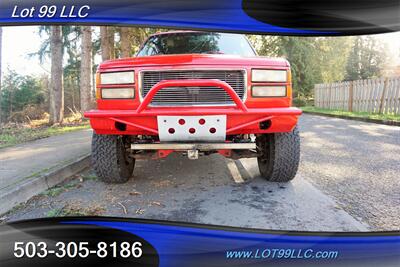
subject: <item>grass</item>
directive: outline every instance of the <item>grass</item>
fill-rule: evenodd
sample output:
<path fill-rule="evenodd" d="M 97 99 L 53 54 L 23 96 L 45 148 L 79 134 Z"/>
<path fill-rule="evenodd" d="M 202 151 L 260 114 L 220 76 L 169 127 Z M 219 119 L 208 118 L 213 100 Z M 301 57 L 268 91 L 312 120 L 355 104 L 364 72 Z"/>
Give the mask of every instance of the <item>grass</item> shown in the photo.
<path fill-rule="evenodd" d="M 101 206 L 95 204 L 84 207 L 82 207 L 77 203 L 69 203 L 64 206 L 60 208 L 54 208 L 48 211 L 44 214 L 48 217 L 59 217 L 78 216 L 98 216 L 104 213 L 105 212 L 105 208 Z"/>
<path fill-rule="evenodd" d="M 352 112 L 339 110 L 335 110 L 319 108 L 311 106 L 304 106 L 306 107 L 301 107 L 302 110 L 306 112 L 312 112 L 324 114 L 336 115 L 352 117 L 363 118 L 382 120 L 389 121 L 395 121 L 400 122 L 400 115 L 392 114 L 382 114 L 363 112 Z"/>
<path fill-rule="evenodd" d="M 87 181 L 92 180 L 96 180 L 98 179 L 96 175 L 92 174 L 82 174 L 84 175 L 80 175 L 80 181 L 76 179 L 63 184 L 57 185 L 41 193 L 40 195 L 50 197 L 55 197 L 59 195 L 64 192 L 68 191 L 69 189 L 73 189 L 79 187 L 80 182 Z"/>
<path fill-rule="evenodd" d="M 98 177 L 96 175 L 92 174 L 88 174 L 86 175 L 81 175 L 81 176 L 84 181 L 89 180 L 98 180 Z"/>
<path fill-rule="evenodd" d="M 76 188 L 78 184 L 73 182 L 70 183 L 62 185 L 59 185 L 49 189 L 41 193 L 41 195 L 49 197 L 55 197 L 66 191 L 70 189 Z"/>
<path fill-rule="evenodd" d="M 84 216 L 89 215 L 84 212 L 80 211 L 80 210 L 69 207 L 63 207 L 61 208 L 55 208 L 50 210 L 46 213 L 46 217 L 60 217 L 77 216 Z"/>
<path fill-rule="evenodd" d="M 7 147 L 22 143 L 39 139 L 52 136 L 66 133 L 89 128 L 89 124 L 86 122 L 82 122 L 77 124 L 67 125 L 48 126 L 44 125 L 35 126 L 25 125 L 10 125 L 4 126 L 0 128 L 0 148 Z"/>
<path fill-rule="evenodd" d="M 44 173 L 48 172 L 51 168 L 45 168 L 41 170 L 33 173 L 26 177 L 25 178 L 27 179 L 39 176 L 43 174 Z"/>

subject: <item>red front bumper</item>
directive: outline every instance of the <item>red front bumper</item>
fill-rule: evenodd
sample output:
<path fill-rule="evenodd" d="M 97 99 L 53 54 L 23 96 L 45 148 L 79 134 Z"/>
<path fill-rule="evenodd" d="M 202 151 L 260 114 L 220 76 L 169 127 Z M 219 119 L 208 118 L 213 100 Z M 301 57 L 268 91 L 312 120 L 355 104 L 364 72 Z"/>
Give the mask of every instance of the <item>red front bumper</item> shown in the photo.
<path fill-rule="evenodd" d="M 91 127 L 99 134 L 146 135 L 158 135 L 157 122 L 157 116 L 160 115 L 169 116 L 167 115 L 176 116 L 227 115 L 227 135 L 241 134 L 283 132 L 289 132 L 294 128 L 297 123 L 298 117 L 301 113 L 301 110 L 296 108 L 259 108 L 249 109 L 245 112 L 232 108 L 212 108 L 203 108 L 152 108 L 137 114 L 137 111 L 119 110 L 92 110 L 85 113 L 85 117 L 90 118 Z M 271 120 L 271 126 L 266 130 L 260 129 L 259 122 Z M 126 124 L 126 131 L 119 131 L 116 126 L 116 122 Z"/>
<path fill-rule="evenodd" d="M 135 110 L 93 110 L 85 112 L 84 116 L 90 119 L 91 126 L 97 134 L 139 135 L 158 135 L 157 116 L 194 116 L 223 115 L 227 115 L 227 126 L 226 135 L 283 132 L 289 132 L 294 128 L 297 123 L 298 116 L 301 115 L 301 110 L 293 107 L 277 108 L 247 108 L 237 95 L 235 91 L 226 83 L 218 80 L 170 80 L 158 83 L 151 89 L 143 100 L 140 106 Z M 158 91 L 164 88 L 176 86 L 218 86 L 227 92 L 237 106 L 215 107 L 148 107 L 152 99 Z M 271 122 L 268 129 L 260 129 L 259 123 L 268 120 Z M 123 130 L 121 130 L 121 125 L 124 125 Z"/>

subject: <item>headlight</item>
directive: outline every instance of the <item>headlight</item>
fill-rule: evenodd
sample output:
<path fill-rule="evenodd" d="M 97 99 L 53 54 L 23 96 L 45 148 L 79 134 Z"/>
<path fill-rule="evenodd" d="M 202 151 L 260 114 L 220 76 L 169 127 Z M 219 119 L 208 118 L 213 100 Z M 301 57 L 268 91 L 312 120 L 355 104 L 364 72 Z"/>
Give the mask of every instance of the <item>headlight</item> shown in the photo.
<path fill-rule="evenodd" d="M 287 71 L 285 70 L 273 70 L 257 69 L 253 69 L 252 72 L 252 81 L 255 82 L 286 82 L 287 80 Z"/>
<path fill-rule="evenodd" d="M 134 89 L 132 88 L 102 88 L 101 91 L 101 98 L 106 99 L 130 99 L 134 98 Z"/>
<path fill-rule="evenodd" d="M 282 97 L 286 96 L 286 86 L 253 86 L 252 89 L 252 96 L 255 97 Z"/>
<path fill-rule="evenodd" d="M 130 84 L 134 83 L 134 72 L 132 71 L 129 71 L 125 72 L 119 72 L 101 73 L 100 76 L 100 83 L 103 84 Z"/>

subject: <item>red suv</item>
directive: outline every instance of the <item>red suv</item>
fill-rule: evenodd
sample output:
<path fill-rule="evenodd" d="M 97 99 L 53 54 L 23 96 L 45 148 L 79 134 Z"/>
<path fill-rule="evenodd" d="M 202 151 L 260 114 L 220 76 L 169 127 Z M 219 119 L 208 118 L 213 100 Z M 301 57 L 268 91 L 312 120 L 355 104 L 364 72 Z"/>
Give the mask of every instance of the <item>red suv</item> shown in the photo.
<path fill-rule="evenodd" d="M 292 99 L 292 91 L 290 65 L 286 59 L 258 57 L 245 36 L 236 34 L 183 31 L 160 33 L 150 36 L 142 46 L 136 57 L 112 60 L 104 62 L 99 66 L 97 73 L 97 109 L 85 113 L 94 131 L 92 142 L 92 155 L 94 170 L 104 182 L 125 183 L 132 175 L 136 159 L 154 159 L 166 157 L 173 152 L 186 153 L 190 159 L 196 159 L 200 156 L 218 153 L 229 158 L 257 157 L 260 173 L 267 181 L 286 182 L 294 178 L 298 168 L 300 153 L 300 137 L 296 126 L 301 110 L 291 107 Z"/>

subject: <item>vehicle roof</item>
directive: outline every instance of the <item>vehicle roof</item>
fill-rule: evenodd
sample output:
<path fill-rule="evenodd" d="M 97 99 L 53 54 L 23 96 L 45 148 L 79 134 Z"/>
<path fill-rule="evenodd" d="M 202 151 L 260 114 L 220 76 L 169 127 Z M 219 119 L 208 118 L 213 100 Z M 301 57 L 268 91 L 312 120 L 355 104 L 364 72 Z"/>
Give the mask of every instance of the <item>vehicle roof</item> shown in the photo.
<path fill-rule="evenodd" d="M 187 65 L 206 66 L 249 66 L 257 67 L 261 68 L 265 66 L 270 67 L 276 66 L 277 67 L 289 67 L 289 62 L 283 58 L 272 58 L 255 56 L 253 57 L 244 57 L 232 55 L 198 54 L 171 54 L 169 55 L 159 55 L 140 57 L 134 57 L 109 60 L 101 63 L 99 67 L 100 69 L 119 68 L 128 68 L 133 66 L 140 67 L 163 66 L 174 66 L 174 67 Z"/>

